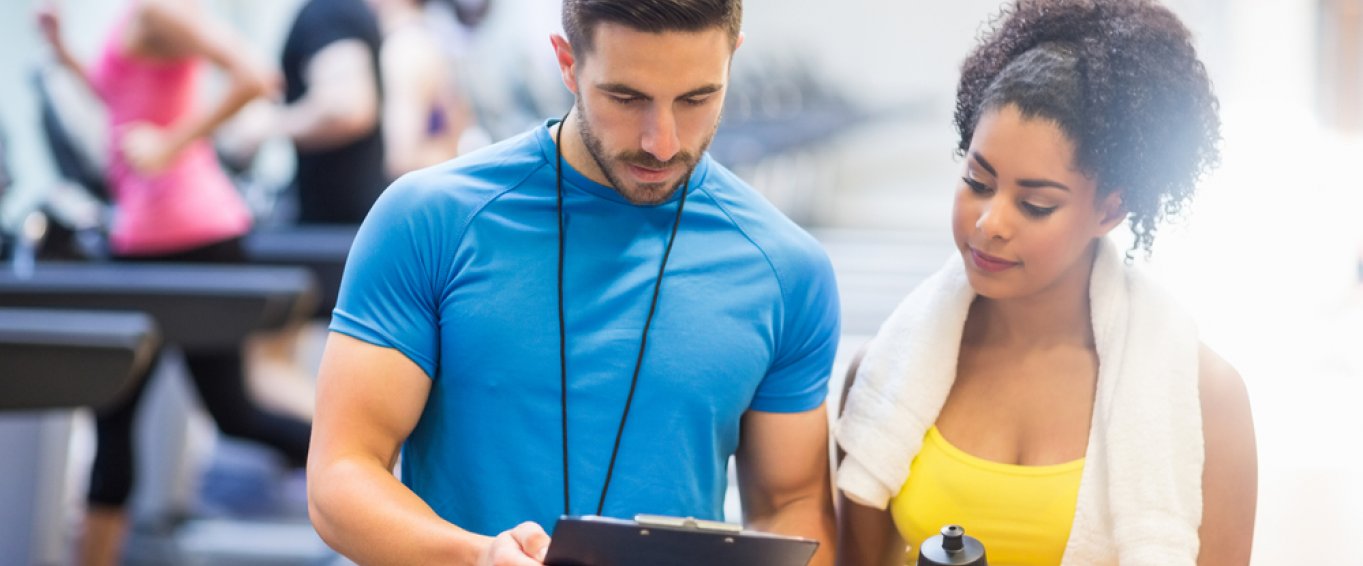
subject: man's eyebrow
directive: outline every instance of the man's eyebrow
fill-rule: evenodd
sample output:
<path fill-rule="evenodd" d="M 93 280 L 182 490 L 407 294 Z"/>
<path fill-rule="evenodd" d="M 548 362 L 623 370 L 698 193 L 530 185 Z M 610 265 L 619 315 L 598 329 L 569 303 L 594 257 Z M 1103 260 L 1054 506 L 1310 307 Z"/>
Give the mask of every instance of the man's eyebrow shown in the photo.
<path fill-rule="evenodd" d="M 710 84 L 692 90 L 683 94 L 678 98 L 687 98 L 712 94 L 720 91 L 723 89 L 723 85 L 719 84 Z"/>
<path fill-rule="evenodd" d="M 602 83 L 595 88 L 611 93 L 639 98 L 651 101 L 654 97 L 622 83 Z M 697 88 L 682 94 L 677 98 L 687 98 L 706 95 L 721 91 L 724 85 L 718 84 L 709 84 Z"/>

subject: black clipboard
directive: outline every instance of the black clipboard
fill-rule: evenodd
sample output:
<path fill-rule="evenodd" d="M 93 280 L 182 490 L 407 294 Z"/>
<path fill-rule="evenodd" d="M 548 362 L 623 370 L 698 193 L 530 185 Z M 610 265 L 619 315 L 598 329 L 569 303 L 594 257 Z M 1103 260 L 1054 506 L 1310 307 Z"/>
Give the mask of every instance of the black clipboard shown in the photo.
<path fill-rule="evenodd" d="M 549 566 L 692 566 L 698 564 L 721 566 L 806 566 L 819 545 L 816 540 L 745 530 L 735 524 L 684 518 L 653 515 L 637 515 L 634 521 L 596 516 L 563 516 L 557 522 L 545 562 Z"/>

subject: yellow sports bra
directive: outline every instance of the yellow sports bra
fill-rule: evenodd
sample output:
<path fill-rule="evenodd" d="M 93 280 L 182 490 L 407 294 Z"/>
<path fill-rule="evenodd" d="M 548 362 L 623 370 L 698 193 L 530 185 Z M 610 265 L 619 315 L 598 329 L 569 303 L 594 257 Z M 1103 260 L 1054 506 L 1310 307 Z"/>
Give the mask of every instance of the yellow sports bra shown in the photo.
<path fill-rule="evenodd" d="M 933 425 L 927 432 L 921 450 L 911 464 L 909 478 L 889 505 L 896 527 L 910 547 L 906 564 L 916 563 L 919 543 L 938 533 L 945 524 L 958 524 L 964 527 L 966 534 L 978 539 L 984 544 L 990 565 L 1013 566 L 1053 566 L 1060 563 L 1073 522 L 1084 459 L 1054 465 L 1026 466 L 998 463 L 973 456 L 952 446 Z"/>

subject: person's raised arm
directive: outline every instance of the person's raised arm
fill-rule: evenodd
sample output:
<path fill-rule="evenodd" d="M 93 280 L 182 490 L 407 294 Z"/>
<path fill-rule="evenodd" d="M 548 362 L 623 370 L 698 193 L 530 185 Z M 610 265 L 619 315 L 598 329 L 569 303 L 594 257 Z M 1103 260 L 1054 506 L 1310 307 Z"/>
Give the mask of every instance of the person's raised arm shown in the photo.
<path fill-rule="evenodd" d="M 62 23 L 59 3 L 55 0 L 45 0 L 40 6 L 37 12 L 39 28 L 45 40 L 52 49 L 57 62 L 77 77 L 91 93 L 98 97 L 99 93 L 95 88 L 84 65 L 73 54 L 66 43 L 62 34 Z"/>
<path fill-rule="evenodd" d="M 378 77 L 369 49 L 360 39 L 342 39 L 329 44 L 312 57 L 304 69 L 304 80 L 308 86 L 305 95 L 284 109 L 282 123 L 284 133 L 299 148 L 306 151 L 323 151 L 348 144 L 364 136 L 377 126 L 380 112 Z"/>
<path fill-rule="evenodd" d="M 251 100 L 276 90 L 279 80 L 276 74 L 261 62 L 250 55 L 246 43 L 227 27 L 207 16 L 201 9 L 168 0 L 145 0 L 134 9 L 128 30 L 127 44 L 135 53 L 160 58 L 202 57 L 223 71 L 228 78 L 226 92 L 204 112 L 197 113 L 164 129 L 143 125 L 134 128 L 125 134 L 121 143 L 131 165 L 145 173 L 154 173 L 169 165 L 177 155 L 193 142 L 209 135 Z"/>
<path fill-rule="evenodd" d="M 541 527 L 527 522 L 494 538 L 474 534 L 444 520 L 391 473 L 402 443 L 418 422 L 430 392 L 430 377 L 416 364 L 397 350 L 378 346 L 334 332 L 328 338 L 318 377 L 317 404 L 307 470 L 308 508 L 313 525 L 326 543 L 358 564 L 434 564 L 518 566 L 539 565 L 550 541 Z"/>
<path fill-rule="evenodd" d="M 1244 566 L 1250 563 L 1257 498 L 1257 455 L 1253 422 L 1246 388 L 1240 376 L 1228 363 L 1204 346 L 1201 351 L 1199 368 L 1205 457 L 1203 479 L 1203 508 L 1202 523 L 1199 529 L 1200 548 L 1197 566 Z"/>
<path fill-rule="evenodd" d="M 821 543 L 811 565 L 832 566 L 835 550 L 835 524 L 828 456 L 828 417 L 825 404 L 815 409 L 797 413 L 777 413 L 749 410 L 742 419 L 740 444 L 735 456 L 745 523 L 757 530 L 816 539 Z"/>

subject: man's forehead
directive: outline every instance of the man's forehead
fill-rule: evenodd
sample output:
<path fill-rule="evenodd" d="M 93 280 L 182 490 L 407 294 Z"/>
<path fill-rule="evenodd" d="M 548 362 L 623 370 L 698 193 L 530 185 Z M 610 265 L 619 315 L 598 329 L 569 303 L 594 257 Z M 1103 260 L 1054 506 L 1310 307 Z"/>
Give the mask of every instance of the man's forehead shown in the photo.
<path fill-rule="evenodd" d="M 724 30 L 716 27 L 700 31 L 671 31 L 655 32 L 641 31 L 620 24 L 602 23 L 595 31 L 595 42 L 590 52 L 580 54 L 578 62 L 590 75 L 590 82 L 597 84 L 618 84 L 642 91 L 650 90 L 649 86 L 685 91 L 713 84 L 722 84 L 726 81 L 733 49 Z"/>

